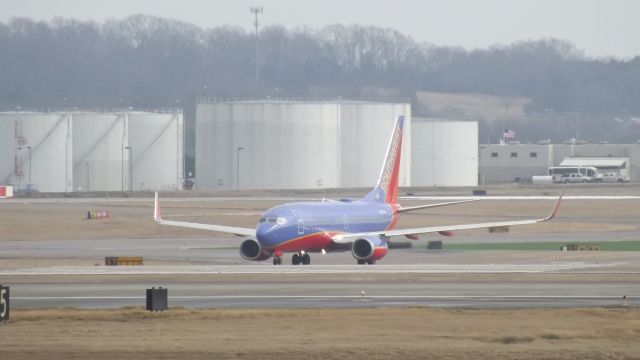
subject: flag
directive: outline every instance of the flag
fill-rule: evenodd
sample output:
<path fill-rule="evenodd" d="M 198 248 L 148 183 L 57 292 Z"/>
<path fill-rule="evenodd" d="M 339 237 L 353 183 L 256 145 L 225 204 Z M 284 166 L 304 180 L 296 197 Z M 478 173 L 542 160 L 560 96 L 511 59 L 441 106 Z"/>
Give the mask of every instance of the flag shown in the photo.
<path fill-rule="evenodd" d="M 506 139 L 514 139 L 515 137 L 515 132 L 513 130 L 509 130 L 505 129 L 503 133 L 503 138 Z"/>

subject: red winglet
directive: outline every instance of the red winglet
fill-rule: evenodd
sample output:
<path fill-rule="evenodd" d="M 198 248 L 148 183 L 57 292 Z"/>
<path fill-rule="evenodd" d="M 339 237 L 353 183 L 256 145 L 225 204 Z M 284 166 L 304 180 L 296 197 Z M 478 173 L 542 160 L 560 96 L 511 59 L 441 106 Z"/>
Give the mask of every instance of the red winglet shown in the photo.
<path fill-rule="evenodd" d="M 157 222 L 162 220 L 161 217 L 159 202 L 159 199 L 158 192 L 155 192 L 154 212 L 154 220 Z"/>
<path fill-rule="evenodd" d="M 560 206 L 560 204 L 564 194 L 564 191 L 563 191 L 558 198 L 554 206 L 552 211 L 548 217 L 543 220 L 545 221 L 550 220 L 554 218 Z"/>

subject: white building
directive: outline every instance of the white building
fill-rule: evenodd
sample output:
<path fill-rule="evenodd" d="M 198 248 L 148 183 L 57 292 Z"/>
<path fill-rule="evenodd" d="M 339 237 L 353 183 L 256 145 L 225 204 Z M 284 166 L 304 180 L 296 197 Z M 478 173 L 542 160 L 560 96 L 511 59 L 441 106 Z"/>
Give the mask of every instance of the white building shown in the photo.
<path fill-rule="evenodd" d="M 487 183 L 494 183 L 520 181 L 529 181 L 533 175 L 547 175 L 548 167 L 573 164 L 580 164 L 598 167 L 604 172 L 618 172 L 628 177 L 632 181 L 640 180 L 640 144 L 582 144 L 578 145 L 564 144 L 488 144 L 479 146 L 481 180 L 482 179 Z M 565 159 L 578 159 L 577 162 L 565 161 Z"/>
<path fill-rule="evenodd" d="M 196 114 L 196 181 L 198 189 L 216 190 L 237 189 L 285 189 L 308 188 L 363 187 L 373 186 L 378 177 L 395 119 L 399 114 L 406 117 L 403 142 L 400 181 L 400 186 L 409 186 L 411 179 L 410 173 L 411 115 L 410 104 L 349 101 L 296 101 L 265 100 L 198 104 Z"/>
<path fill-rule="evenodd" d="M 411 182 L 412 186 L 476 186 L 478 182 L 478 123 L 474 121 L 454 121 L 438 119 L 429 119 L 413 118 L 412 125 L 412 161 L 411 172 L 412 178 Z"/>
<path fill-rule="evenodd" d="M 181 113 L 151 113 L 130 111 L 105 113 L 75 111 L 71 112 L 41 113 L 19 112 L 0 113 L 0 153 L 6 161 L 0 164 L 0 183 L 12 183 L 21 191 L 30 188 L 44 192 L 150 190 L 175 190 L 181 188 L 183 180 L 183 118 Z"/>

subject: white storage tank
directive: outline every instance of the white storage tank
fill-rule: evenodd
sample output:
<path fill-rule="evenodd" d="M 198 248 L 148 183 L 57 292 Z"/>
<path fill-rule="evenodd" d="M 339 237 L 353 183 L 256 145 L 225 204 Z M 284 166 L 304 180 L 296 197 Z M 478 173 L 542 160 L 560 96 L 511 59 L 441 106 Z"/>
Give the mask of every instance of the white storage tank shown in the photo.
<path fill-rule="evenodd" d="M 477 186 L 478 182 L 478 123 L 474 121 L 455 121 L 440 119 L 428 119 L 414 118 L 412 125 L 412 186 Z"/>
<path fill-rule="evenodd" d="M 178 112 L 96 112 L 75 111 L 52 113 L 19 112 L 0 113 L 0 152 L 7 161 L 0 165 L 0 182 L 14 184 L 17 191 L 32 189 L 43 192 L 155 190 L 177 190 L 182 188 L 183 178 L 183 115 Z"/>
<path fill-rule="evenodd" d="M 7 184 L 16 184 L 15 190 L 19 190 L 14 178 L 16 155 L 17 155 L 15 133 L 17 117 L 11 113 L 0 113 L 0 156 L 2 160 L 0 163 L 0 185 Z"/>
<path fill-rule="evenodd" d="M 395 118 L 398 114 L 407 116 L 404 148 L 408 148 L 410 129 L 410 109 L 408 104 L 396 104 L 338 101 L 293 101 L 263 100 L 198 104 L 196 115 L 196 185 L 199 189 L 215 190 L 242 189 L 274 189 L 360 187 L 373 185 L 377 179 Z M 401 176 L 401 185 L 408 185 L 410 176 Z M 402 167 L 403 174 L 410 174 L 409 165 Z"/>
<path fill-rule="evenodd" d="M 411 158 L 412 126 L 411 109 L 409 104 L 399 103 L 345 102 L 341 104 L 341 112 L 340 116 L 341 122 L 340 130 L 341 146 L 341 187 L 370 187 L 374 186 L 380 174 L 382 162 L 385 156 L 395 121 L 397 116 L 401 115 L 405 116 L 403 141 L 401 151 L 401 159 L 399 179 L 399 186 L 411 186 Z"/>
<path fill-rule="evenodd" d="M 130 184 L 134 191 L 170 190 L 182 190 L 184 171 L 184 155 L 183 114 L 178 112 L 160 113 L 138 112 L 128 112 L 129 134 L 129 148 L 125 148 L 125 157 L 129 162 L 129 171 L 132 176 Z M 129 154 L 132 158 L 128 158 Z"/>
<path fill-rule="evenodd" d="M 73 113 L 73 173 L 75 191 L 121 191 L 125 188 L 127 172 L 124 165 L 126 158 L 124 152 L 128 142 L 128 136 L 127 113 Z"/>
<path fill-rule="evenodd" d="M 62 192 L 71 190 L 73 182 L 70 164 L 72 145 L 72 132 L 71 117 L 66 114 L 53 113 L 10 112 L 8 113 L 0 113 L 0 127 L 2 131 L 2 144 L 0 149 L 3 158 L 7 160 L 0 169 L 0 182 L 13 184 L 17 191 L 32 189 L 44 192 Z"/>

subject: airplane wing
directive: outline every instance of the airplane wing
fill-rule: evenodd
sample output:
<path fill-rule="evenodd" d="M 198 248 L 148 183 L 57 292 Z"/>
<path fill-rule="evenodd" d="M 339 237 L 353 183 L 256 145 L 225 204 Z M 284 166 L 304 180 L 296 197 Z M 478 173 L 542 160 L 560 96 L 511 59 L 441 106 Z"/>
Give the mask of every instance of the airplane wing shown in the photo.
<path fill-rule="evenodd" d="M 229 233 L 234 234 L 240 236 L 255 236 L 256 231 L 255 229 L 235 227 L 216 225 L 196 223 L 165 220 L 161 218 L 158 193 L 156 191 L 155 195 L 154 212 L 154 219 L 158 224 L 165 225 L 189 228 L 213 231 L 225 233 Z"/>
<path fill-rule="evenodd" d="M 397 213 L 407 212 L 410 211 L 422 209 L 438 207 L 458 204 L 476 201 L 478 201 L 478 199 L 470 199 L 468 200 L 464 200 L 451 202 L 441 203 L 423 205 L 408 207 L 402 207 L 396 210 Z"/>
<path fill-rule="evenodd" d="M 557 200 L 550 214 L 544 218 L 525 220 L 491 222 L 471 224 L 451 225 L 404 229 L 392 230 L 383 230 L 375 232 L 348 233 L 335 235 L 332 240 L 337 243 L 351 243 L 360 237 L 369 236 L 380 236 L 384 237 L 401 236 L 429 233 L 471 229 L 521 225 L 534 224 L 550 220 L 554 218 L 557 212 L 563 196 L 562 193 Z"/>

